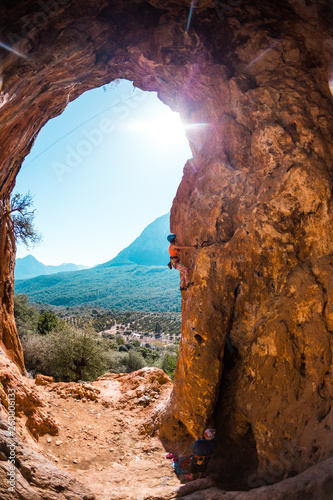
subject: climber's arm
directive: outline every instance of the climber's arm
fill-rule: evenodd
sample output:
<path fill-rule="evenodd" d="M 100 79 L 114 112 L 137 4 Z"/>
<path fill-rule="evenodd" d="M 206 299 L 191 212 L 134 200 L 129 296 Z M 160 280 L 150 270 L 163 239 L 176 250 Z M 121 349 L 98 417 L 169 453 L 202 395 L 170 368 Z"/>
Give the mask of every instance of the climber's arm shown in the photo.
<path fill-rule="evenodd" d="M 172 248 L 175 249 L 179 250 L 186 249 L 192 249 L 197 248 L 197 246 L 181 245 L 172 245 Z"/>

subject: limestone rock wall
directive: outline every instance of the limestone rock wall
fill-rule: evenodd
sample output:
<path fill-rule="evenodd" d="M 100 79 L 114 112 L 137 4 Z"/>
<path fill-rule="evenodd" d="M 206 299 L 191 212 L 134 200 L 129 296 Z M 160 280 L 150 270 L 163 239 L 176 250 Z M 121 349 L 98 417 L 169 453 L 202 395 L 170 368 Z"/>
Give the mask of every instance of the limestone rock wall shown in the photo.
<path fill-rule="evenodd" d="M 192 287 L 183 294 L 183 321 L 181 346 L 173 393 L 162 422 L 161 435 L 172 440 L 192 438 L 207 425 L 215 425 L 219 431 L 224 460 L 235 468 L 244 467 L 244 482 L 249 481 L 247 460 L 259 466 L 259 476 L 266 473 L 272 463 L 281 462 L 279 475 L 294 469 L 300 471 L 332 454 L 332 271 L 332 97 L 329 86 L 332 45 L 331 11 L 327 2 L 283 1 L 198 2 L 188 27 L 190 2 L 136 1 L 76 1 L 56 0 L 52 10 L 28 1 L 0 5 L 4 39 L 17 52 L 2 51 L 2 90 L 0 96 L 1 155 L 0 186 L 3 204 L 8 197 L 21 163 L 42 126 L 82 92 L 117 78 L 129 78 L 141 89 L 158 91 L 159 97 L 173 109 L 179 111 L 187 127 L 193 158 L 188 162 L 171 211 L 171 228 L 180 243 L 198 244 L 198 251 L 189 251 L 184 260 L 191 268 Z M 1 315 L 12 322 L 12 295 L 0 287 Z M 2 338 L 16 346 L 8 354 L 20 364 L 20 349 L 14 342 L 15 332 L 3 326 Z M 11 277 L 10 258 L 2 260 L 1 275 Z M 2 249 L 9 245 L 8 237 L 4 236 Z"/>
<path fill-rule="evenodd" d="M 278 14 L 267 8 L 265 27 L 257 17 L 231 19 L 228 24 L 235 26 L 233 73 L 231 77 L 211 67 L 198 77 L 195 87 L 188 90 L 188 100 L 196 102 L 195 121 L 202 123 L 201 148 L 188 163 L 171 212 L 171 228 L 183 243 L 199 243 L 199 251 L 187 253 L 193 285 L 183 296 L 183 334 L 172 404 L 166 422 L 167 432 L 177 435 L 186 429 L 196 436 L 208 424 L 219 428 L 225 462 L 237 471 L 247 454 L 252 465 L 258 460 L 260 477 L 274 464 L 278 463 L 278 477 L 291 469 L 301 470 L 331 455 L 332 411 L 332 339 L 330 283 L 332 276 L 332 119 L 332 97 L 328 86 L 331 39 L 321 25 L 301 22 L 297 14 L 285 4 Z"/>

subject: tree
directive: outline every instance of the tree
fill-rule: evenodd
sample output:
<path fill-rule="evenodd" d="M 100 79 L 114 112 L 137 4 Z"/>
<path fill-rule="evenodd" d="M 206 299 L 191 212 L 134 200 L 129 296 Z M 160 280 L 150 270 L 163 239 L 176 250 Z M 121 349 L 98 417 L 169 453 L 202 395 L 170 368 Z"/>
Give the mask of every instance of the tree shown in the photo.
<path fill-rule="evenodd" d="M 38 313 L 34 306 L 31 305 L 28 298 L 25 294 L 18 294 L 14 296 L 14 311 L 15 321 L 18 333 L 21 338 L 25 335 L 35 333 L 37 330 L 37 326 L 39 314 Z"/>
<path fill-rule="evenodd" d="M 34 219 L 36 210 L 32 208 L 33 203 L 33 199 L 29 192 L 24 195 L 18 193 L 13 196 L 10 202 L 10 206 L 7 212 L 12 223 L 10 223 L 16 242 L 20 241 L 29 248 L 30 244 L 35 245 L 40 242 L 41 236 L 36 229 L 34 225 Z"/>
<path fill-rule="evenodd" d="M 124 345 L 125 343 L 125 339 L 122 337 L 117 337 L 116 340 L 117 344 L 120 345 Z"/>
<path fill-rule="evenodd" d="M 37 326 L 37 328 L 40 334 L 44 335 L 49 333 L 57 327 L 59 323 L 59 319 L 53 311 L 44 311 L 40 314 Z"/>
<path fill-rule="evenodd" d="M 159 323 L 157 322 L 156 321 L 155 328 L 155 334 L 160 334 L 161 332 L 161 327 Z"/>

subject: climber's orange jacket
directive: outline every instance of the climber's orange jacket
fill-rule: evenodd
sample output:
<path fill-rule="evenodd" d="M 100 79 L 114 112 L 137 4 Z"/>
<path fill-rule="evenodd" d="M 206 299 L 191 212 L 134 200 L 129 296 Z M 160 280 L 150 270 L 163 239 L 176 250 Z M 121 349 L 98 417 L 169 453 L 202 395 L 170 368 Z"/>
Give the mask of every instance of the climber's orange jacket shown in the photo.
<path fill-rule="evenodd" d="M 178 258 L 178 249 L 174 248 L 173 247 L 172 249 L 173 245 L 170 245 L 169 248 L 170 259 L 173 259 Z"/>

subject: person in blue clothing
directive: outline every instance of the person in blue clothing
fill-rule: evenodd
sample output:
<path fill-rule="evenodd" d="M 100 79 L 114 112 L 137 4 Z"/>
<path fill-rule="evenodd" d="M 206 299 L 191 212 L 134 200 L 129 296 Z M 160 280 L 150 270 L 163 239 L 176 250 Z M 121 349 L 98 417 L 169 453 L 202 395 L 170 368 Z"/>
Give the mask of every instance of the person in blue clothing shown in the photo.
<path fill-rule="evenodd" d="M 210 458 L 217 446 L 218 442 L 215 438 L 216 433 L 216 429 L 206 429 L 204 433 L 204 437 L 203 439 L 199 437 L 193 444 L 191 447 L 193 454 L 191 461 L 190 470 L 190 474 L 188 475 L 188 479 L 193 480 L 195 476 L 203 477 L 207 469 Z"/>

